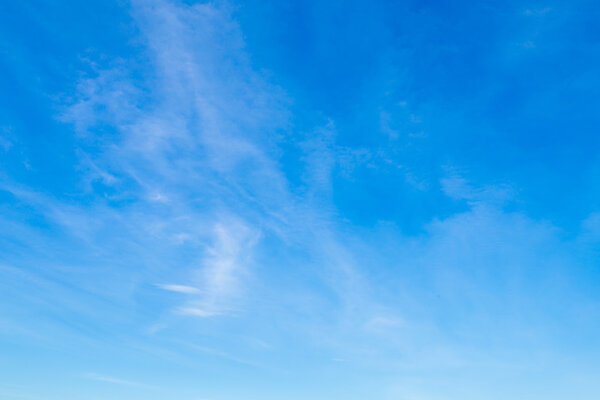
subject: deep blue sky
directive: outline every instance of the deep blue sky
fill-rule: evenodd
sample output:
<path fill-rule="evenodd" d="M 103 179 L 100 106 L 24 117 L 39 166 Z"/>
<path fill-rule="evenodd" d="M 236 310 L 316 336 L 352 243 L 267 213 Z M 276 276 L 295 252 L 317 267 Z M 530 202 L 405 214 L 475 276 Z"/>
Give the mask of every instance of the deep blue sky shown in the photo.
<path fill-rule="evenodd" d="M 0 399 L 155 399 L 200 400 L 305 399 L 461 400 L 597 398 L 600 324 L 600 188 L 600 116 L 600 6 L 594 1 L 549 2 L 335 1 L 246 2 L 158 0 L 72 2 L 32 0 L 0 3 Z"/>

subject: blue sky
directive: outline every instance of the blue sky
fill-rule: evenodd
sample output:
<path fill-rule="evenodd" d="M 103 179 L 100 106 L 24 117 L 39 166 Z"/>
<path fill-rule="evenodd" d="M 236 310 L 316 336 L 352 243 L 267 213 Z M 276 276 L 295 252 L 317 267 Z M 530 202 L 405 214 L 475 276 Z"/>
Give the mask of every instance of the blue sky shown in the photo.
<path fill-rule="evenodd" d="M 302 399 L 461 400 L 597 398 L 600 348 L 600 187 L 600 115 L 600 6 L 594 1 L 501 2 L 377 1 L 202 2 L 173 0 L 57 1 L 32 0 L 0 3 L 0 398 L 8 400 L 143 399 L 209 400 Z"/>

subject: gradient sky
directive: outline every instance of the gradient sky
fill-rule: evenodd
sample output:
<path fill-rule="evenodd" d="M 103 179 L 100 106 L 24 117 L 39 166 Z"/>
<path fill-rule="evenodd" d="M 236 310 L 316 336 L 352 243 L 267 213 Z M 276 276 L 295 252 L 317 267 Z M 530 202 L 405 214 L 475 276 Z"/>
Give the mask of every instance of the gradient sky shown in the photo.
<path fill-rule="evenodd" d="M 600 387 L 600 4 L 596 1 L 326 1 L 34 0 L 0 1 L 0 399 L 5 400 L 507 400 L 597 400 Z"/>

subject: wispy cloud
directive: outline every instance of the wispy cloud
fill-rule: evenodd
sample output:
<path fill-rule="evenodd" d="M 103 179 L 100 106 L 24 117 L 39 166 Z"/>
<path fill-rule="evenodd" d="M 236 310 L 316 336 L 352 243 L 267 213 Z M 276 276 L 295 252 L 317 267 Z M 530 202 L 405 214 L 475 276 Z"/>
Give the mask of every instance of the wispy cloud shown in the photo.
<path fill-rule="evenodd" d="M 127 184 L 130 196 L 139 210 L 152 210 L 147 221 L 126 209 L 112 211 L 128 226 L 136 224 L 151 235 L 185 247 L 191 246 L 199 256 L 189 262 L 178 283 L 160 283 L 158 287 L 190 296 L 175 310 L 179 314 L 205 317 L 230 314 L 239 307 L 247 281 L 252 279 L 253 252 L 265 231 L 286 241 L 292 240 L 317 256 L 323 251 L 329 252 L 321 242 L 337 241 L 335 234 L 326 227 L 331 216 L 331 176 L 341 154 L 335 146 L 335 128 L 331 121 L 297 144 L 304 162 L 306 193 L 303 197 L 291 192 L 285 175 L 272 155 L 280 138 L 276 130 L 286 127 L 288 116 L 283 104 L 287 101 L 281 89 L 269 84 L 252 69 L 244 52 L 242 36 L 227 7 L 210 4 L 190 6 L 155 0 L 151 6 L 144 2 L 134 3 L 133 14 L 140 26 L 157 77 L 150 87 L 138 88 L 127 71 L 127 63 L 121 63 L 116 71 L 98 71 L 98 77 L 84 79 L 79 85 L 79 100 L 64 113 L 63 120 L 72 121 L 83 137 L 92 135 L 99 124 L 110 124 L 117 130 L 116 141 L 99 154 L 85 153 L 85 164 L 92 166 L 88 171 L 111 190 Z M 149 95 L 155 106 L 142 107 L 139 100 Z M 169 199 L 160 203 L 160 217 L 156 213 L 155 199 Z M 349 262 L 338 270 L 353 274 Z M 101 115 L 94 112 L 103 103 Z"/>
<path fill-rule="evenodd" d="M 174 284 L 158 284 L 157 286 L 162 289 L 164 290 L 185 294 L 197 294 L 201 292 L 198 288 L 190 286 Z"/>

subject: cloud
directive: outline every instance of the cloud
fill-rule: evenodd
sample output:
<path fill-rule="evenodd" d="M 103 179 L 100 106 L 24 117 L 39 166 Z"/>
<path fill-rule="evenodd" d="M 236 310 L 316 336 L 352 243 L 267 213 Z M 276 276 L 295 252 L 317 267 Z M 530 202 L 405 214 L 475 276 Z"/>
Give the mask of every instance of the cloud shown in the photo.
<path fill-rule="evenodd" d="M 233 311 L 244 296 L 243 281 L 248 279 L 251 272 L 252 258 L 252 251 L 260 236 L 259 232 L 251 229 L 238 219 L 229 218 L 215 224 L 213 228 L 213 243 L 206 250 L 200 267 L 191 272 L 188 278 L 197 286 L 175 285 L 159 285 L 164 289 L 192 295 L 185 305 L 176 310 L 178 314 L 201 317 L 210 317 L 229 314 Z"/>
<path fill-rule="evenodd" d="M 220 302 L 222 298 L 236 293 L 239 288 L 241 278 L 247 270 L 248 266 L 251 262 L 251 251 L 259 236 L 258 232 L 253 231 L 240 221 L 228 220 L 226 226 L 223 222 L 216 224 L 214 228 L 215 242 L 208 250 L 204 268 L 200 274 L 200 279 L 203 283 L 206 295 L 206 301 L 210 304 L 215 304 Z"/>
<path fill-rule="evenodd" d="M 248 275 L 252 249 L 261 236 L 256 224 L 277 225 L 283 209 L 289 208 L 291 201 L 283 174 L 268 154 L 278 137 L 274 130 L 286 125 L 285 97 L 280 89 L 269 84 L 252 69 L 243 50 L 242 36 L 227 6 L 209 3 L 191 6 L 165 1 L 133 2 L 133 15 L 139 27 L 150 61 L 150 73 L 156 77 L 141 84 L 134 75 L 135 60 L 121 60 L 115 68 L 106 70 L 96 69 L 95 76 L 86 77 L 79 82 L 73 103 L 59 116 L 62 121 L 72 123 L 81 138 L 80 158 L 92 190 L 127 194 L 125 198 L 134 207 L 108 207 L 129 239 L 133 238 L 160 258 L 167 244 L 191 249 L 180 284 L 160 284 L 162 289 L 191 295 L 192 301 L 184 309 L 219 315 L 239 300 L 244 284 L 242 278 Z M 108 124 L 115 133 L 105 140 L 97 140 L 97 130 L 104 131 Z M 104 196 L 114 202 L 120 199 Z"/>
<path fill-rule="evenodd" d="M 175 308 L 178 314 L 202 316 L 230 315 L 240 308 L 252 277 L 253 254 L 263 235 L 273 235 L 286 242 L 294 242 L 315 254 L 323 251 L 318 235 L 332 236 L 323 229 L 331 217 L 331 176 L 341 153 L 335 145 L 334 124 L 330 121 L 297 144 L 304 164 L 305 196 L 294 194 L 277 158 L 281 129 L 287 127 L 289 115 L 285 93 L 252 69 L 244 49 L 242 35 L 227 6 L 209 3 L 190 6 L 164 1 L 134 2 L 133 15 L 140 28 L 154 78 L 141 85 L 128 69 L 135 69 L 127 60 L 120 62 L 116 70 L 98 71 L 95 77 L 84 78 L 79 84 L 75 102 L 60 118 L 72 123 L 82 137 L 95 138 L 94 132 L 108 125 L 116 132 L 106 141 L 87 146 L 83 138 L 81 158 L 89 178 L 110 187 L 107 191 L 126 192 L 131 206 L 120 208 L 108 205 L 108 210 L 123 228 L 132 248 L 140 246 L 160 259 L 171 252 L 170 246 L 188 249 L 190 256 L 183 261 L 185 268 L 180 269 L 178 284 L 160 283 L 162 289 L 190 295 L 181 305 Z"/>
<path fill-rule="evenodd" d="M 510 184 L 490 184 L 479 187 L 473 187 L 463 175 L 455 168 L 445 166 L 446 176 L 440 180 L 441 188 L 445 195 L 451 198 L 459 200 L 466 200 L 472 205 L 488 203 L 486 204 L 502 205 L 516 197 L 515 189 Z"/>
<path fill-rule="evenodd" d="M 198 288 L 190 286 L 173 284 L 158 284 L 157 286 L 164 290 L 180 293 L 185 294 L 197 294 L 201 292 Z"/>

